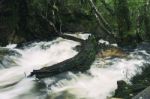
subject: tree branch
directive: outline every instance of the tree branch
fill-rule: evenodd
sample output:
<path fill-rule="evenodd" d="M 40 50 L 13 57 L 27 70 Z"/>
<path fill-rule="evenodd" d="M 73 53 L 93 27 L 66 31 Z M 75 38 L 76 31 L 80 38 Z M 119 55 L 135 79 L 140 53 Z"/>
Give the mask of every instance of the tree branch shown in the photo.
<path fill-rule="evenodd" d="M 74 40 L 74 41 L 81 42 L 81 43 L 85 41 L 84 40 L 79 38 L 68 35 L 62 34 L 59 35 L 59 36 L 65 39 Z"/>
<path fill-rule="evenodd" d="M 112 15 L 115 15 L 114 11 L 112 9 L 105 1 L 106 0 L 100 0 L 105 7 L 108 12 Z"/>
<path fill-rule="evenodd" d="M 58 31 L 54 23 L 46 18 L 44 15 L 39 14 L 43 20 L 44 19 L 49 25 L 50 26 L 52 26 L 55 32 L 58 33 Z"/>
<path fill-rule="evenodd" d="M 97 18 L 98 24 L 99 24 L 101 29 L 110 36 L 114 39 L 115 42 L 115 37 L 113 33 L 112 34 L 112 30 L 108 23 L 104 18 L 100 12 L 98 10 L 92 0 L 89 0 L 90 6 L 94 9 L 96 20 Z"/>
<path fill-rule="evenodd" d="M 98 10 L 92 0 L 89 0 L 89 2 L 94 11 L 97 16 L 98 19 L 99 17 L 99 19 L 102 23 L 102 24 L 108 28 L 110 32 L 111 30 L 111 28 L 107 21 L 106 21 L 102 15 Z"/>

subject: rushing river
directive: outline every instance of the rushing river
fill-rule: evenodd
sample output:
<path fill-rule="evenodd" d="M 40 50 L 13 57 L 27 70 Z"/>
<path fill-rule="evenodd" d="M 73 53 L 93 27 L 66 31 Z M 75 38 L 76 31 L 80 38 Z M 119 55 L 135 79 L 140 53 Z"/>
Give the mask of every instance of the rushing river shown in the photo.
<path fill-rule="evenodd" d="M 117 87 L 117 80 L 123 80 L 130 83 L 130 78 L 137 74 L 141 72 L 141 68 L 144 63 L 149 63 L 150 55 L 146 52 L 148 51 L 141 47 L 141 46 L 134 50 L 130 52 L 127 58 L 108 58 L 104 59 L 98 58 L 95 61 L 92 65 L 90 70 L 85 73 L 79 73 L 81 72 L 75 74 L 71 72 L 67 72 L 56 76 L 43 79 L 39 81 L 33 77 L 32 79 L 27 77 L 30 73 L 32 71 L 46 66 L 50 66 L 72 57 L 79 53 L 75 50 L 75 46 L 80 45 L 80 43 L 69 40 L 67 40 L 60 38 L 56 38 L 58 39 L 48 42 L 43 42 L 33 43 L 23 47 L 22 49 L 17 49 L 15 44 L 12 44 L 5 47 L 1 47 L 2 50 L 8 50 L 2 55 L 0 55 L 0 99 L 106 99 L 114 94 L 114 92 Z M 82 38 L 86 39 L 88 35 L 78 35 Z"/>

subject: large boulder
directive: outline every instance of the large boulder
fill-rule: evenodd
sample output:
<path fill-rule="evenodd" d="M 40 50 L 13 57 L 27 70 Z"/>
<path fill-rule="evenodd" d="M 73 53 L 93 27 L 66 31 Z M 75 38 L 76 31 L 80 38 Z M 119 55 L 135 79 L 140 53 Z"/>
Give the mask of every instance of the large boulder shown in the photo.
<path fill-rule="evenodd" d="M 150 87 L 149 87 L 145 89 L 132 98 L 133 99 L 150 99 Z"/>

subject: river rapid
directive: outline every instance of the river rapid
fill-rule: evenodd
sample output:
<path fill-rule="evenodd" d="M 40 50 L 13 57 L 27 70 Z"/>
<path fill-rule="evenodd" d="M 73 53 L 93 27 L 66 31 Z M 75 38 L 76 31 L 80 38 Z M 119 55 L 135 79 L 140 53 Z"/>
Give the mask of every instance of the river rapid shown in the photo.
<path fill-rule="evenodd" d="M 150 50 L 150 46 L 147 46 L 146 43 L 143 43 L 136 48 L 129 52 L 128 57 L 124 58 L 108 58 L 104 59 L 100 58 L 96 58 L 90 69 L 85 73 L 80 73 L 82 72 L 77 73 L 67 72 L 57 75 L 53 77 L 46 78 L 39 81 L 34 77 L 31 78 L 27 77 L 33 70 L 39 69 L 43 67 L 50 66 L 57 63 L 70 58 L 74 56 L 78 53 L 75 49 L 76 46 L 81 44 L 80 43 L 73 41 L 60 38 L 56 38 L 58 39 L 52 41 L 46 42 L 35 42 L 25 46 L 20 49 L 16 48 L 17 44 L 10 44 L 5 47 L 0 47 L 0 51 L 6 51 L 2 55 L 0 52 L 0 99 L 107 99 L 113 95 L 115 90 L 117 87 L 117 80 L 123 80 L 129 83 L 131 78 L 136 74 L 141 72 L 141 67 L 143 67 L 145 63 L 149 64 L 150 56 L 149 52 Z M 88 37 L 88 34 L 79 34 L 77 35 L 73 35 L 85 39 Z M 101 42 L 104 43 L 106 42 Z"/>

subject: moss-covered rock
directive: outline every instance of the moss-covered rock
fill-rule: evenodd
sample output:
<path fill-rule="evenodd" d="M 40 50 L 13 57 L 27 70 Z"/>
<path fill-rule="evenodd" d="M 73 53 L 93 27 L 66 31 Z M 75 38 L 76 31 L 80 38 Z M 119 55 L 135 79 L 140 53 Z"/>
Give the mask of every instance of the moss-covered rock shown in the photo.
<path fill-rule="evenodd" d="M 115 97 L 121 97 L 125 99 L 130 99 L 134 96 L 136 95 L 143 90 L 149 86 L 150 86 L 150 66 L 149 64 L 145 64 L 145 67 L 142 68 L 142 73 L 138 74 L 131 79 L 132 84 L 128 84 L 123 81 L 118 81 L 118 87 L 116 91 L 115 92 L 114 98 Z M 144 99 L 146 98 L 141 98 Z"/>

